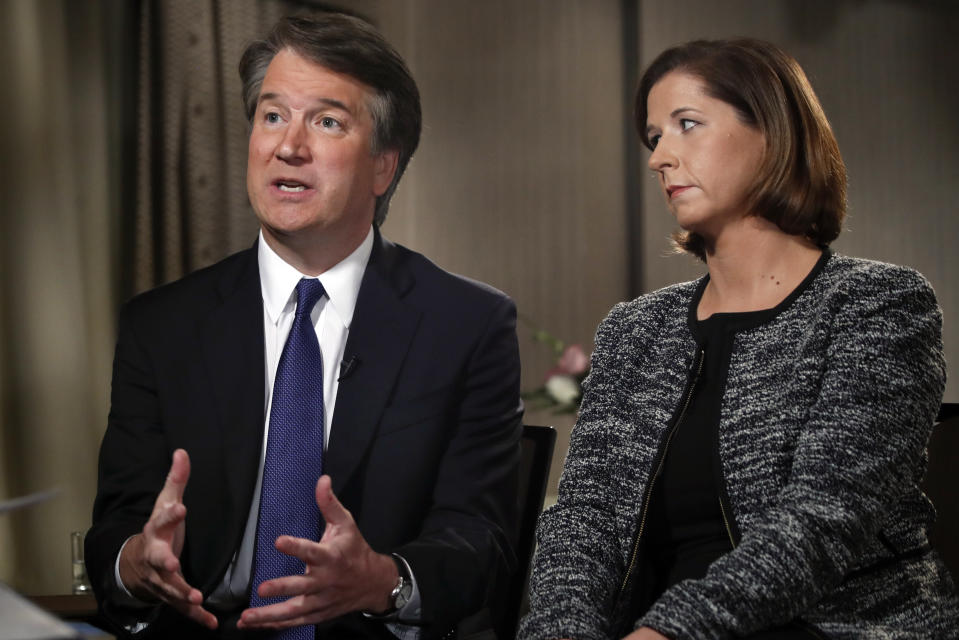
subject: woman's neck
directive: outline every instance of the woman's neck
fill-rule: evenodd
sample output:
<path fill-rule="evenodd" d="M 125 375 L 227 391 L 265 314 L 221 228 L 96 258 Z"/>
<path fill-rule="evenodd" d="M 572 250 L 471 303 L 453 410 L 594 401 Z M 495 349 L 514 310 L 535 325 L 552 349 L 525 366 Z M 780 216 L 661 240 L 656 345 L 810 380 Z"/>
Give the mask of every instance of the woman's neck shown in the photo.
<path fill-rule="evenodd" d="M 710 280 L 699 303 L 697 318 L 704 319 L 715 313 L 757 311 L 774 307 L 784 300 L 803 280 L 813 268 L 821 255 L 821 250 L 806 238 L 785 233 L 773 223 L 758 217 L 748 217 L 707 246 L 706 262 L 710 275 Z"/>

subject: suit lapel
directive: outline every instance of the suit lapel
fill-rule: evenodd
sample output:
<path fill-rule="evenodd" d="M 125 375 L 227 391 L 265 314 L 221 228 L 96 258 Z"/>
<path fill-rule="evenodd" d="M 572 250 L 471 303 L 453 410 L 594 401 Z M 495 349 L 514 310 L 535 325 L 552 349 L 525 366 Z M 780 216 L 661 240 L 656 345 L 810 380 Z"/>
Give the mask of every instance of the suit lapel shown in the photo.
<path fill-rule="evenodd" d="M 412 275 L 401 262 L 396 247 L 381 237 L 377 230 L 372 254 L 361 284 L 344 354 L 344 363 L 354 359 L 353 369 L 339 381 L 328 449 L 325 459 L 325 472 L 331 476 L 333 491 L 339 494 L 365 456 L 378 427 L 381 416 L 390 396 L 409 346 L 419 324 L 421 312 L 406 305 L 402 300 L 414 283 Z"/>
<path fill-rule="evenodd" d="M 245 519 L 255 482 L 263 431 L 265 374 L 262 297 L 255 246 L 245 254 L 236 268 L 225 273 L 217 285 L 221 303 L 211 311 L 203 328 L 203 357 L 211 379 L 216 412 L 219 417 L 216 446 L 222 453 L 222 471 L 232 503 L 231 514 Z"/>

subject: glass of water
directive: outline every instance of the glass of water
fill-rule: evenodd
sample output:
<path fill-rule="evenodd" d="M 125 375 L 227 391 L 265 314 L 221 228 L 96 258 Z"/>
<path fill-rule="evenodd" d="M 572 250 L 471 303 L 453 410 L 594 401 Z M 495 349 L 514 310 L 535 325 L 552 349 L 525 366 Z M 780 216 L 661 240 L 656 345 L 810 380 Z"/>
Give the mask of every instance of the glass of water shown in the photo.
<path fill-rule="evenodd" d="M 80 531 L 72 531 L 71 536 L 72 581 L 72 594 L 88 594 L 92 592 L 91 586 L 87 577 L 84 559 L 84 534 Z"/>

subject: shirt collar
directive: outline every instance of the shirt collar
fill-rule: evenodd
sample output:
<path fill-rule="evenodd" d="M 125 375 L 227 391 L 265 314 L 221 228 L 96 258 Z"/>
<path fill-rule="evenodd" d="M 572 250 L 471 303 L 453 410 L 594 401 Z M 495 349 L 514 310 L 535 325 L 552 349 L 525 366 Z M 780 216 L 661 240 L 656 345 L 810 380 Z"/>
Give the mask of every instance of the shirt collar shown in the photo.
<path fill-rule="evenodd" d="M 318 277 L 326 291 L 331 307 L 346 329 L 350 327 L 362 279 L 372 251 L 374 235 L 372 225 L 366 237 L 351 254 Z M 261 231 L 259 235 L 258 248 L 258 261 L 263 301 L 270 322 L 276 324 L 287 305 L 292 305 L 295 298 L 295 288 L 300 279 L 306 276 L 287 263 L 268 246 Z"/>

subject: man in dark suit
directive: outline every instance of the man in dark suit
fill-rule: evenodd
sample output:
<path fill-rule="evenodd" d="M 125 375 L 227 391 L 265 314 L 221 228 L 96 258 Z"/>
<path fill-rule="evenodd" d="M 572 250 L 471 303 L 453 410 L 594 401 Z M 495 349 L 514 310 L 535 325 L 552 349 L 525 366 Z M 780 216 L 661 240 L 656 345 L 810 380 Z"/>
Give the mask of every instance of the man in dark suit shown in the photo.
<path fill-rule="evenodd" d="M 102 611 L 121 631 L 161 637 L 322 637 L 435 637 L 478 609 L 513 567 L 512 530 L 521 412 L 514 304 L 491 287 L 446 273 L 420 255 L 389 242 L 378 232 L 392 194 L 419 140 L 419 93 L 401 57 L 363 21 L 336 15 L 316 20 L 289 17 L 245 51 L 240 67 L 249 121 L 248 193 L 262 229 L 255 247 L 130 301 L 121 312 L 109 424 L 102 444 L 94 522 L 86 541 L 87 564 Z"/>

